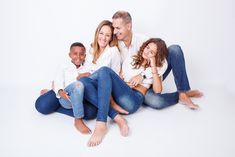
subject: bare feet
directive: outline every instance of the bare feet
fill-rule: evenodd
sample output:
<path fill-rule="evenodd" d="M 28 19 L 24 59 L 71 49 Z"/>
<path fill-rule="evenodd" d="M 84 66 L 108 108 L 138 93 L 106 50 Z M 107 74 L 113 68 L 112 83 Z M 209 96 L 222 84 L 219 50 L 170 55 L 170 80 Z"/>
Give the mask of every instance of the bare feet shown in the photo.
<path fill-rule="evenodd" d="M 117 115 L 116 117 L 115 115 L 114 121 L 118 124 L 120 131 L 121 135 L 125 137 L 129 135 L 129 128 L 127 122 L 121 115 Z"/>
<path fill-rule="evenodd" d="M 117 104 L 115 103 L 111 103 L 111 105 L 117 112 L 123 114 L 127 114 L 125 115 L 129 114 L 129 112 L 125 110 Z"/>
<path fill-rule="evenodd" d="M 179 102 L 185 105 L 191 109 L 195 110 L 200 108 L 199 107 L 198 105 L 193 103 L 189 97 L 185 92 L 181 92 L 179 95 Z"/>
<path fill-rule="evenodd" d="M 40 95 L 42 95 L 48 92 L 50 90 L 46 89 L 42 89 L 40 92 Z"/>
<path fill-rule="evenodd" d="M 91 134 L 91 130 L 86 126 L 81 118 L 75 118 L 74 125 L 78 131 L 82 133 L 83 134 Z"/>
<path fill-rule="evenodd" d="M 186 94 L 189 98 L 190 97 L 199 98 L 203 96 L 203 93 L 201 91 L 197 90 L 189 90 L 191 91 L 187 91 Z"/>
<path fill-rule="evenodd" d="M 89 147 L 93 147 L 99 145 L 102 141 L 102 140 L 104 137 L 107 131 L 107 127 L 105 122 L 98 121 L 97 120 L 95 129 L 90 139 L 87 144 Z"/>

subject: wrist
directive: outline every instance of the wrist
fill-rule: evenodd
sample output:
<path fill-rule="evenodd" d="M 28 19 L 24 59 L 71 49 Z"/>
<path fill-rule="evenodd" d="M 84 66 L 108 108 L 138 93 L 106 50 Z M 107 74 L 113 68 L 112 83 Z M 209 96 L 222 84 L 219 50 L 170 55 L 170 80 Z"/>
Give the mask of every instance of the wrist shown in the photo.
<path fill-rule="evenodd" d="M 142 77 L 142 79 L 146 79 L 146 76 L 144 72 L 141 72 L 140 74 Z"/>

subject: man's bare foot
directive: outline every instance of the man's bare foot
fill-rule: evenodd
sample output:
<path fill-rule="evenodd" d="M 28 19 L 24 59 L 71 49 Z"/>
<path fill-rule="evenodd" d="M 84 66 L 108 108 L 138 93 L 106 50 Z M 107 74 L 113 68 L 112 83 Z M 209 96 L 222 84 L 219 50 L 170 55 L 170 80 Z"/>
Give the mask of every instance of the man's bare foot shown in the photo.
<path fill-rule="evenodd" d="M 189 90 L 191 91 L 187 91 L 186 93 L 188 97 L 190 97 L 199 98 L 203 96 L 203 93 L 201 91 L 197 90 Z"/>
<path fill-rule="evenodd" d="M 198 105 L 193 103 L 190 98 L 189 98 L 185 92 L 181 92 L 179 95 L 179 102 L 185 105 L 191 109 L 195 110 L 199 108 L 199 106 Z"/>
<path fill-rule="evenodd" d="M 42 89 L 40 92 L 40 95 L 42 95 L 48 92 L 50 90 L 46 89 Z"/>
<path fill-rule="evenodd" d="M 114 121 L 118 124 L 120 131 L 121 135 L 125 137 L 129 135 L 129 128 L 126 120 L 120 115 L 116 115 L 114 119 Z"/>
<path fill-rule="evenodd" d="M 96 124 L 95 129 L 92 135 L 87 144 L 89 147 L 93 147 L 99 145 L 102 141 L 107 131 L 107 127 L 105 122 L 97 121 Z"/>
<path fill-rule="evenodd" d="M 75 118 L 74 125 L 78 131 L 82 133 L 83 134 L 91 134 L 91 130 L 86 126 L 81 118 Z"/>

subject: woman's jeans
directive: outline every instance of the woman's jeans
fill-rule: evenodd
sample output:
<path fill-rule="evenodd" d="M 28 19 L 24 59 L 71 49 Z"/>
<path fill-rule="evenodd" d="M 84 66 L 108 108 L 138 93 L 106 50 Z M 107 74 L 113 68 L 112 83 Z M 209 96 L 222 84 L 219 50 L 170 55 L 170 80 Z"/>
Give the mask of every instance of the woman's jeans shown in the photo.
<path fill-rule="evenodd" d="M 179 97 L 179 92 L 184 92 L 190 90 L 190 87 L 186 71 L 185 62 L 183 52 L 180 46 L 176 45 L 172 45 L 168 47 L 168 58 L 167 56 L 168 67 L 166 71 L 163 75 L 163 80 L 167 77 L 171 70 L 172 70 L 177 90 L 177 92 L 161 94 L 162 93 L 154 93 L 154 92 L 152 88 L 148 90 L 147 94 L 145 95 L 145 99 L 144 104 L 145 104 L 153 108 L 160 109 L 173 105 L 178 103 Z"/>
<path fill-rule="evenodd" d="M 41 113 L 46 115 L 54 112 L 58 112 L 69 116 L 74 117 L 73 110 L 71 109 L 66 109 L 62 107 L 61 106 L 57 97 L 56 96 L 55 92 L 52 90 L 51 90 L 46 93 L 42 95 L 36 100 L 35 105 L 36 110 Z M 92 119 L 96 118 L 97 110 L 98 109 L 86 101 L 83 101 L 84 106 L 84 115 L 83 119 L 89 120 Z"/>
<path fill-rule="evenodd" d="M 87 101 L 96 106 L 97 106 L 98 110 L 97 115 L 97 121 L 102 121 L 106 123 L 107 119 L 108 114 L 112 119 L 118 114 L 110 105 L 110 97 L 112 96 L 116 103 L 120 105 L 120 106 L 131 114 L 138 110 L 139 106 L 140 107 L 144 100 L 144 98 L 143 94 L 137 91 L 130 88 L 113 70 L 107 67 L 102 67 L 95 72 L 97 76 L 98 77 L 93 77 L 92 79 L 88 77 L 81 78 L 80 80 L 84 85 L 85 88 L 84 93 L 84 97 Z"/>
<path fill-rule="evenodd" d="M 59 98 L 59 103 L 60 101 L 61 106 L 67 109 L 73 109 L 73 114 L 75 118 L 80 118 L 84 117 L 83 99 L 84 91 L 84 86 L 79 80 L 68 85 L 68 86 L 63 90 L 69 94 L 67 95 L 71 98 L 69 100 L 65 99 L 62 97 Z"/>

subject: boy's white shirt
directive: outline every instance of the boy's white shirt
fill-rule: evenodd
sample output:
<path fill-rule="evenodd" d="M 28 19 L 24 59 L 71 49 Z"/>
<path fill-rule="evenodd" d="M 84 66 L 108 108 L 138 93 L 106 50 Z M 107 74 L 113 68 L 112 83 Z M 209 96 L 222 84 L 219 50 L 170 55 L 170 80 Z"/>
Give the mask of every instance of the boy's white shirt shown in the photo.
<path fill-rule="evenodd" d="M 88 70 L 85 66 L 81 65 L 78 69 L 75 64 L 74 64 L 70 61 L 67 62 L 63 63 L 58 67 L 54 81 L 54 89 L 55 93 L 58 93 L 58 90 L 63 89 L 71 83 L 76 81 L 77 76 L 81 73 L 84 73 L 88 71 Z M 68 61 L 70 59 L 69 57 Z M 57 97 L 59 97 L 58 94 Z"/>
<path fill-rule="evenodd" d="M 75 82 L 77 77 L 80 73 L 90 72 L 91 74 L 95 71 L 99 69 L 100 67 L 105 66 L 109 67 L 114 70 L 117 74 L 119 74 L 121 65 L 120 61 L 121 59 L 119 49 L 118 51 L 117 47 L 111 47 L 107 46 L 101 56 L 100 56 L 95 64 L 92 63 L 93 57 L 91 52 L 87 53 L 87 54 L 84 65 L 82 65 L 78 68 L 72 63 L 70 58 L 67 59 L 68 61 L 60 65 L 57 70 L 56 75 L 54 82 L 54 90 L 58 98 L 60 97 L 58 94 L 58 90 L 63 89 L 71 83 Z"/>

